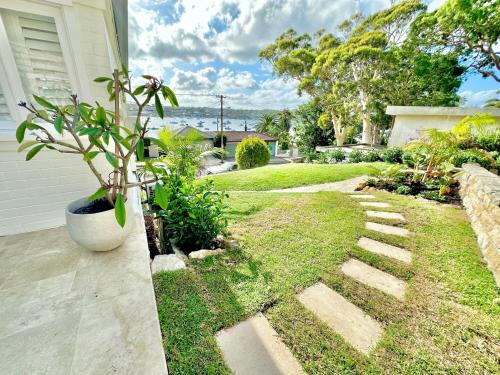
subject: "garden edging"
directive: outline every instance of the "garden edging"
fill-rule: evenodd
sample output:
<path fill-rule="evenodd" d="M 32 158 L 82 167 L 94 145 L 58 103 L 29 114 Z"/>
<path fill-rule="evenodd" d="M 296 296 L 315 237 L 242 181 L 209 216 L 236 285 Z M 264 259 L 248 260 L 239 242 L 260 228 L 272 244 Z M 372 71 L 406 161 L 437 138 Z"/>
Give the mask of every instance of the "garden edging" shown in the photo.
<path fill-rule="evenodd" d="M 500 285 L 500 177 L 490 172 L 476 164 L 463 164 L 463 172 L 460 177 L 460 195 L 474 231 L 476 235 L 480 249 L 489 269 L 493 272 L 497 285 Z"/>

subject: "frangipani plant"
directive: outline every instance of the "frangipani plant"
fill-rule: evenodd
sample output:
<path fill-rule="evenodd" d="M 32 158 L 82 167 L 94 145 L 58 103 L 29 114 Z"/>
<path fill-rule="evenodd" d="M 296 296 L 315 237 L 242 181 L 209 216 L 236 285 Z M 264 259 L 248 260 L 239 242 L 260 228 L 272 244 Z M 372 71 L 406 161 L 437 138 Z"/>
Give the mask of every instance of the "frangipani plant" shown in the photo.
<path fill-rule="evenodd" d="M 147 136 L 149 118 L 142 122 L 142 112 L 153 101 L 159 118 L 164 118 L 163 103 L 167 102 L 173 107 L 177 107 L 178 103 L 174 92 L 159 79 L 149 75 L 142 75 L 146 82 L 132 90 L 131 77 L 126 69 L 115 70 L 112 77 L 98 77 L 94 81 L 100 83 L 106 83 L 110 101 L 115 101 L 115 112 L 108 111 L 97 101 L 95 106 L 80 101 L 77 95 L 71 95 L 69 105 L 57 106 L 48 99 L 33 95 L 35 101 L 39 106 L 22 102 L 18 104 L 29 112 L 27 119 L 18 126 L 15 139 L 21 144 L 18 151 L 29 149 L 26 155 L 26 160 L 31 160 L 44 148 L 58 152 L 80 155 L 98 180 L 99 189 L 86 200 L 91 201 L 105 198 L 114 209 L 116 219 L 119 225 L 124 227 L 126 220 L 125 202 L 129 188 L 156 181 L 157 177 L 150 181 L 129 182 L 129 163 L 135 153 L 140 161 L 144 156 L 144 140 Z M 119 103 L 127 97 L 130 98 L 138 107 L 133 128 L 129 129 L 120 122 Z M 100 154 L 104 155 L 108 163 L 114 168 L 110 175 L 105 175 L 96 166 L 94 159 Z M 34 136 L 34 140 L 24 141 L 27 130 Z M 60 139 L 62 134 L 70 134 L 70 140 Z"/>

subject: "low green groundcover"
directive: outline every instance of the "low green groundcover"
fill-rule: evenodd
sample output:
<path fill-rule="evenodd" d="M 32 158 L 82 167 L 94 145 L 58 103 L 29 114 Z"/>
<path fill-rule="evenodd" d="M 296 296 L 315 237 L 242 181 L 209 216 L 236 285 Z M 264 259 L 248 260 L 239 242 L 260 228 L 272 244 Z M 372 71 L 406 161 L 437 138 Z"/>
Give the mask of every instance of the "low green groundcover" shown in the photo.
<path fill-rule="evenodd" d="M 364 229 L 365 213 L 360 204 L 342 193 L 325 192 L 312 194 L 230 193 L 230 231 L 241 240 L 241 248 L 220 256 L 193 262 L 190 269 L 156 274 L 154 280 L 160 321 L 170 374 L 229 374 L 213 335 L 220 330 L 232 326 L 261 311 L 308 374 L 362 373 L 367 374 L 480 374 L 500 372 L 496 353 L 500 339 L 500 310 L 497 290 L 493 277 L 482 262 L 474 235 L 463 210 L 455 207 L 382 192 L 374 192 L 378 200 L 388 202 L 407 219 L 405 226 L 413 235 L 407 238 L 371 233 Z M 381 323 L 384 328 L 384 337 L 368 357 L 360 354 L 298 302 L 294 295 L 320 280 Z M 351 256 L 409 282 L 404 303 L 349 278 L 339 272 L 339 265 Z M 413 253 L 414 259 L 410 265 L 364 251 L 356 246 L 357 239 L 363 235 L 405 248 Z"/>

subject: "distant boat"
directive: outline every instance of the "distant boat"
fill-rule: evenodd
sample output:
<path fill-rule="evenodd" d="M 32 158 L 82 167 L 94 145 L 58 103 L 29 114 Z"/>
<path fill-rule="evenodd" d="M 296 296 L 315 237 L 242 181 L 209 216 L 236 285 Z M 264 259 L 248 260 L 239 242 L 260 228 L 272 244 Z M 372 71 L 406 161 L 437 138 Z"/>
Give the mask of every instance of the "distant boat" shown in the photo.
<path fill-rule="evenodd" d="M 172 124 L 178 124 L 178 122 L 174 121 L 169 122 Z"/>
<path fill-rule="evenodd" d="M 202 126 L 204 123 L 204 121 L 199 121 L 198 124 L 200 126 Z"/>

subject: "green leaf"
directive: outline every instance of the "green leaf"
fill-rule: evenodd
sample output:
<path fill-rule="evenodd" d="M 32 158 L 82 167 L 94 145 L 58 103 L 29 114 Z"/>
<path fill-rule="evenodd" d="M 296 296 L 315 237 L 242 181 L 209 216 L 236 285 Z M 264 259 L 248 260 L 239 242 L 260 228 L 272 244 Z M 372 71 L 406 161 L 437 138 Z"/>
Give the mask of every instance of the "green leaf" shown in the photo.
<path fill-rule="evenodd" d="M 155 94 L 155 104 L 156 110 L 160 118 L 164 119 L 164 110 L 160 99 L 158 95 L 159 94 Z"/>
<path fill-rule="evenodd" d="M 33 140 L 31 141 L 27 141 L 22 143 L 17 150 L 19 153 L 27 148 L 32 146 L 38 143 L 37 141 Z"/>
<path fill-rule="evenodd" d="M 124 227 L 126 220 L 126 211 L 124 201 L 121 193 L 118 193 L 115 203 L 115 217 L 118 223 L 121 227 Z"/>
<path fill-rule="evenodd" d="M 109 132 L 107 131 L 105 131 L 102 135 L 103 140 L 107 146 L 109 143 Z"/>
<path fill-rule="evenodd" d="M 49 120 L 49 118 L 48 113 L 44 110 L 37 110 L 37 115 L 43 119 L 47 121 Z"/>
<path fill-rule="evenodd" d="M 33 94 L 33 96 L 36 102 L 42 106 L 48 109 L 55 110 L 57 110 L 57 106 L 56 106 L 44 99 L 38 96 Z"/>
<path fill-rule="evenodd" d="M 164 99 L 169 101 L 172 107 L 177 107 L 179 106 L 175 93 L 167 86 L 163 86 L 162 88 L 162 92 Z"/>
<path fill-rule="evenodd" d="M 94 79 L 94 82 L 100 83 L 103 82 L 110 81 L 113 79 L 109 77 L 98 77 Z"/>
<path fill-rule="evenodd" d="M 107 87 L 106 87 L 109 94 L 111 94 L 113 90 L 114 83 L 113 79 L 112 81 L 108 82 Z"/>
<path fill-rule="evenodd" d="M 116 169 L 120 166 L 119 165 L 118 161 L 114 156 L 113 154 L 108 151 L 107 151 L 105 155 L 108 162 Z"/>
<path fill-rule="evenodd" d="M 64 119 L 62 116 L 58 116 L 54 121 L 54 126 L 57 132 L 61 134 L 62 134 L 63 130 Z"/>
<path fill-rule="evenodd" d="M 26 127 L 28 123 L 27 121 L 23 121 L 18 127 L 16 131 L 16 139 L 20 144 L 23 140 L 25 135 Z"/>
<path fill-rule="evenodd" d="M 168 204 L 168 193 L 164 187 L 159 183 L 157 182 L 155 186 L 155 203 L 157 203 L 162 209 L 166 209 Z"/>
<path fill-rule="evenodd" d="M 138 86 L 135 90 L 134 90 L 132 94 L 138 96 L 136 95 L 141 95 L 144 91 L 145 90 L 145 86 L 143 85 Z"/>
<path fill-rule="evenodd" d="M 90 122 L 89 111 L 88 111 L 87 107 L 82 104 L 79 104 L 78 107 L 79 112 L 81 116 L 86 122 Z"/>
<path fill-rule="evenodd" d="M 110 102 L 115 100 L 116 96 L 114 92 L 112 93 L 111 94 L 108 99 Z"/>
<path fill-rule="evenodd" d="M 83 158 L 84 161 L 89 161 L 96 157 L 99 153 L 99 151 L 90 151 L 85 154 Z"/>
<path fill-rule="evenodd" d="M 139 162 L 144 160 L 144 139 L 140 139 L 137 144 L 137 148 L 136 149 Z"/>
<path fill-rule="evenodd" d="M 100 187 L 95 193 L 85 199 L 90 202 L 96 200 L 105 196 L 106 194 L 106 190 L 104 187 Z"/>
<path fill-rule="evenodd" d="M 28 152 L 26 156 L 26 161 L 28 161 L 32 159 L 41 149 L 45 147 L 45 144 L 41 144 L 34 147 L 30 150 Z"/>
<path fill-rule="evenodd" d="M 95 113 L 95 118 L 98 124 L 103 125 L 105 124 L 106 120 L 106 112 L 104 108 L 102 106 L 98 106 Z"/>
<path fill-rule="evenodd" d="M 153 77 L 150 75 L 142 75 L 143 78 L 149 80 L 151 80 Z"/>

